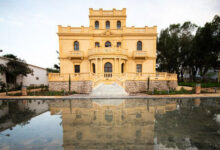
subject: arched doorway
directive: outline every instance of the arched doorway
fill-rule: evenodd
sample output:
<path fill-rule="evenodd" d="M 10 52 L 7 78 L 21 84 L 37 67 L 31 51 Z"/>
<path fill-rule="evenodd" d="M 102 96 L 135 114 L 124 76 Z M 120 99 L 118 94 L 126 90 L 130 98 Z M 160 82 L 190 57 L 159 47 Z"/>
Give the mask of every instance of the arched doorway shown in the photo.
<path fill-rule="evenodd" d="M 111 78 L 112 76 L 112 64 L 110 62 L 106 62 L 108 63 L 105 63 L 104 68 L 104 77 L 107 78 Z"/>
<path fill-rule="evenodd" d="M 112 72 L 112 64 L 110 62 L 106 62 L 108 63 L 105 63 L 104 68 L 104 72 L 108 73 L 111 72 Z"/>

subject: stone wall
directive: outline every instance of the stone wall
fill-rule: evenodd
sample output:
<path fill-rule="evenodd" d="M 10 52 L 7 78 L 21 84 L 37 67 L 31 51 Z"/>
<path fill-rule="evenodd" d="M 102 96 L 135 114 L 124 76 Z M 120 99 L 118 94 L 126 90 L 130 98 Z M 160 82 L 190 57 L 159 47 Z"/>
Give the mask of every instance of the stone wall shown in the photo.
<path fill-rule="evenodd" d="M 71 82 L 71 91 L 74 91 L 78 93 L 90 93 L 92 90 L 92 81 L 73 81 L 75 82 Z M 65 81 L 64 82 L 60 81 L 61 82 L 49 82 L 49 90 L 52 91 L 63 91 L 61 90 L 69 91 L 69 82 Z"/>
<path fill-rule="evenodd" d="M 125 91 L 129 93 L 137 93 L 146 91 L 147 87 L 147 82 L 145 81 L 141 81 L 131 80 L 127 80 L 129 81 L 125 81 Z"/>
<path fill-rule="evenodd" d="M 170 88 L 172 89 L 177 87 L 178 86 L 177 81 L 173 80 L 167 80 L 169 81 L 163 80 L 151 80 L 149 84 L 149 91 L 153 91 L 154 89 L 159 90 L 168 90 Z M 130 80 L 126 81 L 125 82 L 125 88 L 126 92 L 131 93 L 136 93 L 143 92 L 147 91 L 147 82 L 146 80 L 142 81 Z"/>

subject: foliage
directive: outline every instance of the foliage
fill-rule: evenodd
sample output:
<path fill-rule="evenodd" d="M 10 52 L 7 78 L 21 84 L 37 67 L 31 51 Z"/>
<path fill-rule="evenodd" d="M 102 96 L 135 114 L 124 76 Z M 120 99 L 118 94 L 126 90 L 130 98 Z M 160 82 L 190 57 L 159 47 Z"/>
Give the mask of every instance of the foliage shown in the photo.
<path fill-rule="evenodd" d="M 152 95 L 167 95 L 182 94 L 193 94 L 196 92 L 193 90 L 185 90 L 184 88 L 180 88 L 182 89 L 178 91 L 172 89 L 168 91 L 169 90 L 163 91 L 157 91 L 155 88 L 154 91 L 153 91 L 149 92 L 151 91 L 147 92 L 147 94 Z"/>
<path fill-rule="evenodd" d="M 47 68 L 47 72 L 50 73 L 59 73 L 59 70 L 52 68 Z"/>
<path fill-rule="evenodd" d="M 1 64 L 0 67 L 0 69 L 1 73 L 5 73 L 6 75 L 6 79 L 7 83 L 11 83 L 15 85 L 13 86 L 16 87 L 16 80 L 17 76 L 21 75 L 23 76 L 27 76 L 27 74 L 29 74 L 33 72 L 28 66 L 25 61 L 18 58 L 12 54 L 9 54 L 2 56 L 9 59 L 9 60 L 6 65 Z"/>
<path fill-rule="evenodd" d="M 158 49 L 158 54 L 157 61 L 160 65 L 159 70 L 161 71 L 174 72 L 178 74 L 183 73 L 186 68 L 188 64 L 187 62 L 190 57 L 189 53 L 192 49 L 191 43 L 193 38 L 192 32 L 196 29 L 197 25 L 190 23 L 192 22 L 186 22 L 181 25 L 182 24 L 172 24 L 167 28 L 164 30 L 162 30 L 158 39 L 157 45 Z"/>
<path fill-rule="evenodd" d="M 69 92 L 59 91 L 41 91 L 37 92 L 30 92 L 29 91 L 28 96 L 63 96 L 75 94 L 75 92 L 73 91 Z"/>
<path fill-rule="evenodd" d="M 60 66 L 58 64 L 54 64 L 54 68 L 59 71 L 60 70 Z"/>
<path fill-rule="evenodd" d="M 220 87 L 220 83 L 215 82 L 211 83 L 212 82 L 208 83 L 200 83 L 202 88 L 216 87 Z M 194 86 L 198 83 L 194 82 L 179 82 L 178 84 L 179 86 L 183 86 L 196 87 Z"/>
<path fill-rule="evenodd" d="M 60 64 L 58 63 L 59 64 L 54 64 L 53 68 L 47 68 L 49 69 L 48 72 L 51 71 L 53 72 L 51 73 L 59 73 L 60 71 Z M 59 51 L 56 51 L 56 52 L 58 55 L 58 61 L 59 59 Z"/>
<path fill-rule="evenodd" d="M 26 88 L 29 89 L 36 89 L 40 88 L 43 89 L 47 89 L 49 87 L 46 85 L 41 84 L 43 85 L 31 85 Z"/>
<path fill-rule="evenodd" d="M 183 81 L 183 77 L 184 73 L 189 73 L 191 80 L 196 81 L 196 75 L 199 71 L 199 73 L 203 79 L 205 75 L 209 69 L 213 69 L 220 66 L 218 58 L 220 54 L 220 17 L 216 15 L 212 22 L 206 23 L 204 27 L 198 27 L 194 24 L 190 22 L 186 22 L 182 24 L 172 24 L 167 28 L 161 31 L 157 43 L 157 52 L 158 50 L 157 63 L 160 65 L 158 69 L 160 71 L 164 71 L 173 73 L 177 73 L 179 80 Z"/>
<path fill-rule="evenodd" d="M 60 91 L 55 91 L 41 90 L 43 91 L 28 92 L 27 95 L 30 96 L 65 96 L 74 94 L 77 92 L 72 91 L 68 92 Z M 10 96 L 21 96 L 21 93 L 16 93 L 14 94 L 7 94 Z"/>
<path fill-rule="evenodd" d="M 220 17 L 216 15 L 211 23 L 206 23 L 204 27 L 199 27 L 196 33 L 195 37 L 193 41 L 193 49 L 192 54 L 194 57 L 194 66 L 199 69 L 200 73 L 200 75 L 204 78 L 205 75 L 210 68 L 215 68 L 219 66 L 219 62 L 218 58 L 220 54 Z"/>

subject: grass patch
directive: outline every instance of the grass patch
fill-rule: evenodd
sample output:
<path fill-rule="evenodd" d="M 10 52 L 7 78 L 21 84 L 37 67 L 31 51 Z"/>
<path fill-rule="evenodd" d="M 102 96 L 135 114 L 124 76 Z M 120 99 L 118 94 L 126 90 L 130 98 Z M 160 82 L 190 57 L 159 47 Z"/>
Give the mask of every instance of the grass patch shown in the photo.
<path fill-rule="evenodd" d="M 57 91 L 37 91 L 35 92 L 28 92 L 27 95 L 30 96 L 66 96 L 74 94 L 76 94 L 76 92 L 72 91 L 71 92 Z M 7 94 L 10 96 L 21 96 L 21 93 L 16 93 L 14 94 Z"/>
<path fill-rule="evenodd" d="M 201 87 L 204 88 L 216 87 L 220 87 L 220 83 L 215 82 L 203 83 L 189 82 L 179 82 L 178 85 L 180 86 L 184 86 L 195 87 L 197 83 L 198 84 L 201 84 Z"/>
<path fill-rule="evenodd" d="M 195 90 L 189 90 L 191 91 L 187 90 L 183 89 L 185 88 L 181 88 L 181 90 L 177 91 L 176 90 L 162 91 L 157 91 L 156 89 L 153 91 L 146 92 L 148 93 L 146 94 L 153 95 L 168 95 L 183 94 L 194 94 L 195 92 Z"/>
<path fill-rule="evenodd" d="M 59 91 L 41 91 L 37 92 L 30 92 L 29 91 L 28 96 L 63 96 L 75 94 L 75 92 L 73 91 L 69 92 Z"/>

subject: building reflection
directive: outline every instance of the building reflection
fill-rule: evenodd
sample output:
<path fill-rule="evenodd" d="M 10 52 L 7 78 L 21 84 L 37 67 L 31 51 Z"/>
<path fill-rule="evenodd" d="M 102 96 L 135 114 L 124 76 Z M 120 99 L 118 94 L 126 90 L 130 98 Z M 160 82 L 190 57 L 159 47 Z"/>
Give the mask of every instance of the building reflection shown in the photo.
<path fill-rule="evenodd" d="M 30 119 L 43 113 L 47 111 L 48 111 L 48 104 L 46 101 L 38 100 L 1 100 L 0 103 L 0 132 L 10 128 L 11 129 L 18 124 L 23 124 L 21 125 L 27 124 Z"/>
<path fill-rule="evenodd" d="M 30 119 L 43 113 L 50 110 L 51 115 L 58 115 L 56 116 L 49 116 L 47 123 L 45 120 L 38 124 L 46 123 L 42 127 L 48 129 L 48 127 L 58 126 L 62 125 L 63 131 L 55 131 L 52 136 L 56 135 L 62 139 L 63 139 L 63 146 L 64 150 L 73 149 L 144 149 L 194 149 L 202 147 L 205 149 L 211 149 L 210 146 L 214 149 L 219 149 L 220 147 L 219 141 L 220 129 L 219 119 L 220 109 L 220 102 L 219 98 L 213 99 L 208 98 L 204 99 L 194 98 L 196 99 L 153 99 L 137 100 L 133 99 L 119 100 L 54 100 L 50 101 L 34 100 L 0 101 L 0 132 L 1 132 L 7 129 L 12 129 L 17 124 L 22 125 L 31 124 Z M 51 121 L 53 117 L 59 119 L 52 124 Z M 60 123 L 60 116 L 62 119 L 62 123 Z M 3 136 L 7 136 L 7 134 L 2 134 Z"/>
<path fill-rule="evenodd" d="M 49 103 L 50 107 L 49 107 L 51 114 L 62 114 L 63 136 L 63 146 L 65 150 L 74 149 L 142 149 L 154 149 L 154 135 L 155 117 L 155 113 L 163 114 L 169 111 L 176 110 L 176 101 L 158 100 L 148 100 L 80 100 L 58 101 L 52 101 Z"/>

